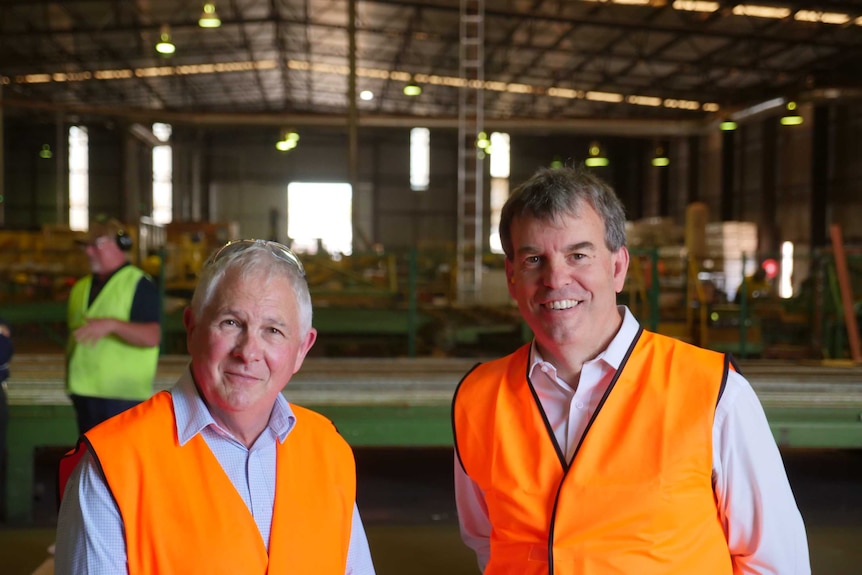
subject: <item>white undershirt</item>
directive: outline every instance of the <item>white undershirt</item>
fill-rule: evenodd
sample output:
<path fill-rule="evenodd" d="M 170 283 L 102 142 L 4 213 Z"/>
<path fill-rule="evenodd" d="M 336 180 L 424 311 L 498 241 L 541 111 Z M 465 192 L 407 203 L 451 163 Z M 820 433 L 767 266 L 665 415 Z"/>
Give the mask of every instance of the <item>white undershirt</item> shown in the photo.
<path fill-rule="evenodd" d="M 713 481 L 717 507 L 737 573 L 752 574 L 809 575 L 810 571 L 807 540 L 803 523 L 786 475 L 781 457 L 756 394 L 747 380 L 738 373 L 730 371 L 723 395 L 717 405 L 713 429 Z M 588 423 L 638 332 L 639 324 L 627 308 L 619 306 L 624 318 L 620 330 L 605 351 L 583 365 L 579 381 L 573 386 L 557 377 L 555 367 L 542 359 L 535 345 L 531 349 L 530 378 L 561 450 L 569 462 Z M 455 488 L 462 538 L 476 553 L 479 565 L 483 572 L 490 553 L 489 539 L 491 528 L 482 491 L 464 472 L 456 453 L 455 470 Z"/>

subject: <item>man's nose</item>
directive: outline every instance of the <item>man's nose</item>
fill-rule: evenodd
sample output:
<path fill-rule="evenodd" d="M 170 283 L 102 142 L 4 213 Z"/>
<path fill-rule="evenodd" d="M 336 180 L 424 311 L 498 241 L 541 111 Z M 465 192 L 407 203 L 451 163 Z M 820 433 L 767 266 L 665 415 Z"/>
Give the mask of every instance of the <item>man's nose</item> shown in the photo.
<path fill-rule="evenodd" d="M 245 329 L 238 338 L 234 350 L 234 354 L 247 362 L 255 361 L 262 357 L 262 350 L 260 338 L 254 334 L 252 330 Z"/>
<path fill-rule="evenodd" d="M 568 265 L 561 261 L 548 260 L 543 268 L 543 281 L 548 288 L 557 289 L 564 287 L 571 282 L 571 270 Z"/>

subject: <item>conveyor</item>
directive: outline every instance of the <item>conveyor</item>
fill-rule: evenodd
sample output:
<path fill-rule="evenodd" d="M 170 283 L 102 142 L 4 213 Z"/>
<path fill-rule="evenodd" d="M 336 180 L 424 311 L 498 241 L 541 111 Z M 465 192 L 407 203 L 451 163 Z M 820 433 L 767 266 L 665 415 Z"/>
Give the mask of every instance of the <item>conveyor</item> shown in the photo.
<path fill-rule="evenodd" d="M 331 418 L 352 446 L 389 446 L 418 447 L 451 445 L 450 401 L 457 383 L 478 360 L 454 358 L 367 358 L 308 358 L 283 392 L 291 402 L 313 408 Z M 810 362 L 748 361 L 740 366 L 761 399 L 776 440 L 783 447 L 862 448 L 862 366 Z M 8 521 L 28 524 L 31 515 L 34 449 L 38 446 L 73 446 L 77 435 L 73 410 L 64 388 L 64 357 L 58 354 L 35 355 L 21 354 L 15 357 L 9 382 L 10 421 L 7 496 Z M 188 364 L 188 356 L 170 355 L 161 357 L 154 385 L 157 390 L 170 388 Z"/>

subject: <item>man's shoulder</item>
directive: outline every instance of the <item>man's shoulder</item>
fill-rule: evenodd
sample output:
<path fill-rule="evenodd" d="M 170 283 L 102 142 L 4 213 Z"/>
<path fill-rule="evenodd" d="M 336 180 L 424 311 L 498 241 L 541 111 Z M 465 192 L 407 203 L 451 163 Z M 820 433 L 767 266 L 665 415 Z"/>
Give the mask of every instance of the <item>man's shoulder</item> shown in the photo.
<path fill-rule="evenodd" d="M 93 431 L 100 435 L 111 436 L 123 433 L 128 433 L 135 437 L 137 431 L 143 427 L 164 428 L 168 429 L 173 433 L 174 412 L 170 391 L 159 391 L 146 400 L 101 423 L 88 432 L 89 436 Z"/>
<path fill-rule="evenodd" d="M 661 354 L 669 358 L 673 365 L 684 365 L 689 369 L 707 369 L 722 367 L 729 362 L 729 357 L 725 353 L 709 349 L 669 336 L 654 332 L 643 330 L 639 343 L 634 350 L 636 354 L 645 352 Z"/>
<path fill-rule="evenodd" d="M 507 355 L 501 357 L 478 363 L 471 371 L 481 368 L 483 370 L 495 370 L 506 369 L 514 364 L 521 365 L 529 361 L 531 343 L 526 343 Z"/>
<path fill-rule="evenodd" d="M 296 419 L 297 428 L 304 427 L 313 428 L 316 433 L 327 433 L 331 432 L 339 436 L 336 426 L 328 417 L 317 411 L 292 403 L 288 404 Z"/>
<path fill-rule="evenodd" d="M 295 441 L 299 441 L 303 445 L 313 446 L 314 450 L 330 450 L 334 449 L 352 461 L 352 449 L 347 441 L 341 434 L 334 423 L 326 416 L 311 409 L 290 403 L 290 408 L 296 419 L 295 424 L 283 445 L 288 445 Z"/>
<path fill-rule="evenodd" d="M 530 354 L 530 345 L 529 342 L 508 355 L 474 365 L 464 376 L 458 386 L 458 393 L 465 388 L 477 385 L 486 386 L 489 381 L 501 381 L 507 376 L 522 377 L 526 378 Z"/>

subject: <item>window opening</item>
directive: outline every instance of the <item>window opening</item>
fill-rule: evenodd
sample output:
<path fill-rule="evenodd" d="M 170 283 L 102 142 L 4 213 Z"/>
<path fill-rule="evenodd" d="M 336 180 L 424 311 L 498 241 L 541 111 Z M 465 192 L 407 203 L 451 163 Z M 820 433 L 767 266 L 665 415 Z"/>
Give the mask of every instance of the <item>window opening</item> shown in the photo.
<path fill-rule="evenodd" d="M 327 253 L 335 255 L 350 255 L 352 251 L 352 187 L 346 183 L 317 183 L 293 182 L 288 185 L 287 192 L 288 211 L 287 232 L 294 250 L 301 253 L 316 254 L 322 249 Z"/>

